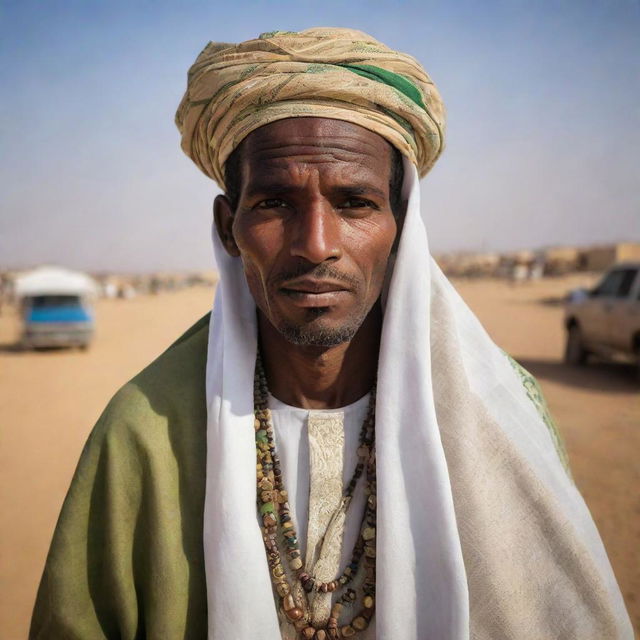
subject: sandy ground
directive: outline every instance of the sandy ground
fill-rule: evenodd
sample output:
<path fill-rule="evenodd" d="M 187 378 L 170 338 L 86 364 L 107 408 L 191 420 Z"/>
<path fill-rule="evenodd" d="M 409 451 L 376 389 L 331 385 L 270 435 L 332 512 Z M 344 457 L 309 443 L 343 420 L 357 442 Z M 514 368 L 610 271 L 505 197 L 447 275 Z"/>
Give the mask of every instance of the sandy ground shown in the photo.
<path fill-rule="evenodd" d="M 212 293 L 204 288 L 124 301 L 100 301 L 97 307 L 98 337 L 88 352 L 71 351 L 21 352 L 13 347 L 18 331 L 17 316 L 6 306 L 0 316 L 0 504 L 0 639 L 15 640 L 26 638 L 31 609 L 55 521 L 84 441 L 104 405 L 118 387 L 151 360 L 209 308 Z M 638 502 L 640 434 L 640 394 L 629 367 L 601 364 L 576 371 L 561 364 L 562 343 L 561 308 L 555 302 L 569 288 L 582 284 L 582 278 L 550 280 L 516 287 L 501 282 L 481 281 L 456 283 L 459 289 L 496 341 L 538 377 L 567 444 L 574 476 L 597 522 L 635 624 L 640 629 L 640 506 Z"/>

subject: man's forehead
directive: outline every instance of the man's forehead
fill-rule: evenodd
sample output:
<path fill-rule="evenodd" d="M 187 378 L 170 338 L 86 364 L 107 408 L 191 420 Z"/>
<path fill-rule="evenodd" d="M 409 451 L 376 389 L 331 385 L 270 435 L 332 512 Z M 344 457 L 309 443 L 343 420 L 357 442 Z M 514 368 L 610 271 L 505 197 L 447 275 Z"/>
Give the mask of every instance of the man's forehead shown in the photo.
<path fill-rule="evenodd" d="M 283 160 L 293 157 L 300 157 L 318 161 L 334 159 L 348 161 L 356 156 L 388 160 L 391 153 L 391 145 L 380 135 L 354 123 L 334 119 L 311 117 L 299 117 L 279 120 L 260 127 L 247 136 L 242 145 L 242 154 L 245 161 L 258 160 Z"/>

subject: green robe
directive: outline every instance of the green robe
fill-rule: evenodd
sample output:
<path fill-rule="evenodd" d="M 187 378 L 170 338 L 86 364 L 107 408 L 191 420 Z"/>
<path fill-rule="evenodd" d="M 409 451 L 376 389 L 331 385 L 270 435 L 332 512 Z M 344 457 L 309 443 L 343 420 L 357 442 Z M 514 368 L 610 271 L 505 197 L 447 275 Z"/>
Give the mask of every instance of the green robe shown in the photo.
<path fill-rule="evenodd" d="M 203 518 L 206 466 L 206 427 L 205 374 L 209 319 L 208 314 L 114 396 L 96 425 L 84 449 L 59 518 L 36 601 L 29 638 L 52 640 L 148 639 L 152 640 L 203 639 L 207 638 L 207 607 L 203 544 Z M 531 398 L 555 434 L 536 382 L 515 363 Z M 563 453 L 559 440 L 555 440 L 559 453 Z"/>
<path fill-rule="evenodd" d="M 163 640 L 207 638 L 207 606 L 202 534 L 206 460 L 206 407 L 204 386 L 209 318 L 208 314 L 114 396 L 96 425 L 85 446 L 58 522 L 38 593 L 29 637 L 48 640 L 151 639 Z"/>

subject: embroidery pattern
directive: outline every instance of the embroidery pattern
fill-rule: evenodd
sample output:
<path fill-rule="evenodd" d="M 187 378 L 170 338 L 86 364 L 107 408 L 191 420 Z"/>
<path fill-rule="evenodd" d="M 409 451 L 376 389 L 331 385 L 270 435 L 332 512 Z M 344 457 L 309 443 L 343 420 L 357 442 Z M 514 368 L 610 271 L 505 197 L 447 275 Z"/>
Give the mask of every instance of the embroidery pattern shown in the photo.
<path fill-rule="evenodd" d="M 571 474 L 567 452 L 563 439 L 550 413 L 548 406 L 537 381 L 530 373 L 508 354 L 505 354 L 509 360 L 514 369 L 518 374 L 528 396 L 536 408 L 548 430 L 561 462 L 567 474 L 571 478 Z"/>

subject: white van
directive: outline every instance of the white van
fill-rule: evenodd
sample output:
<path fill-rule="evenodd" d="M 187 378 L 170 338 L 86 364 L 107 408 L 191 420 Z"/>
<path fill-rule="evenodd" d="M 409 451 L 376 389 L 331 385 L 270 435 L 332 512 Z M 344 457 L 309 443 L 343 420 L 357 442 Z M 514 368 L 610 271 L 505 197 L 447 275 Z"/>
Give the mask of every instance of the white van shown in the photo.
<path fill-rule="evenodd" d="M 21 275 L 16 281 L 16 294 L 20 301 L 23 321 L 22 344 L 25 348 L 60 347 L 78 347 L 86 349 L 94 338 L 95 326 L 93 302 L 97 289 L 95 282 L 84 274 L 65 269 L 50 267 L 43 267 Z"/>

